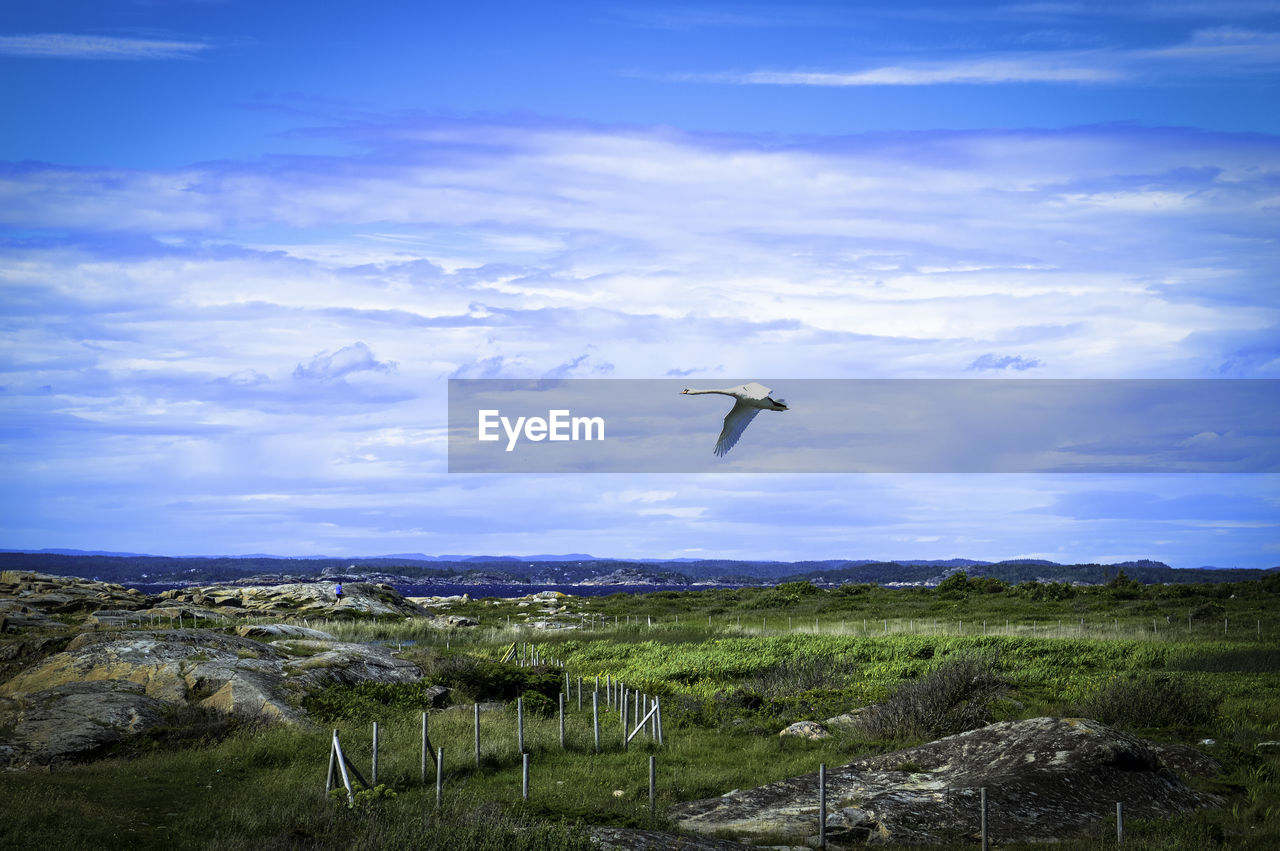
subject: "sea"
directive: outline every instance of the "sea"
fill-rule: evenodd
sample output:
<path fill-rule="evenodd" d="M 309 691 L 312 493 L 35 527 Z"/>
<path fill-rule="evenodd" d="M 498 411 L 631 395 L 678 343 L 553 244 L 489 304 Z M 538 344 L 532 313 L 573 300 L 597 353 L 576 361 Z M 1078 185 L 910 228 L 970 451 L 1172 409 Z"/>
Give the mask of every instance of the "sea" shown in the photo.
<path fill-rule="evenodd" d="M 427 584 L 389 583 L 404 597 L 456 596 L 467 594 L 471 599 L 490 598 L 514 599 L 545 591 L 556 591 L 573 596 L 594 597 L 618 594 L 645 594 L 660 591 L 693 591 L 739 587 L 727 585 L 603 585 L 547 584 L 534 583 L 518 585 L 504 584 L 467 584 L 435 583 Z M 167 590 L 191 586 L 180 583 L 143 583 L 128 586 L 147 594 L 158 594 Z M 201 582 L 201 586 L 225 583 Z"/>

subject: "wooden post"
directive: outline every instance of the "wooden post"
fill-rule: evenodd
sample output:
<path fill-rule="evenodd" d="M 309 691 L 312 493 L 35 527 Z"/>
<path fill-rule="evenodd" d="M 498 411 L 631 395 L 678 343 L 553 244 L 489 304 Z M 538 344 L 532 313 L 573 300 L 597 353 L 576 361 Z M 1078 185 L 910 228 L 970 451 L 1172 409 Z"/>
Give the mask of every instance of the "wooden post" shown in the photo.
<path fill-rule="evenodd" d="M 989 847 L 988 830 L 988 813 L 987 790 L 986 786 L 980 789 L 980 823 L 981 845 L 982 851 L 988 851 Z"/>
<path fill-rule="evenodd" d="M 624 688 L 621 702 L 620 711 L 620 716 L 622 728 L 623 742 L 624 751 L 627 747 L 628 715 L 629 702 L 627 694 Z"/>
<path fill-rule="evenodd" d="M 564 707 L 565 699 L 565 695 L 562 691 L 559 696 L 558 706 L 559 714 L 559 736 L 561 749 L 565 750 L 565 711 Z"/>
<path fill-rule="evenodd" d="M 655 697 L 654 705 L 656 718 L 657 744 L 662 747 L 664 743 L 663 736 L 663 728 L 660 698 Z"/>
<path fill-rule="evenodd" d="M 821 763 L 819 769 L 819 813 L 818 836 L 818 849 L 826 849 L 826 831 L 825 827 L 826 817 L 826 793 L 825 789 L 826 781 L 826 768 L 825 763 Z"/>
<path fill-rule="evenodd" d="M 580 712 L 582 709 L 582 679 L 580 675 L 577 679 L 577 707 Z"/>
<path fill-rule="evenodd" d="M 654 755 L 649 755 L 649 805 L 651 818 L 656 816 L 656 763 Z"/>
<path fill-rule="evenodd" d="M 372 767 L 371 774 L 373 783 L 376 787 L 378 780 L 378 766 L 379 744 L 379 737 L 378 722 L 374 721 L 372 731 Z"/>
<path fill-rule="evenodd" d="M 594 691 L 592 697 L 593 726 L 595 751 L 598 755 L 600 751 L 599 718 L 599 700 L 598 702 L 599 691 Z"/>
<path fill-rule="evenodd" d="M 522 753 L 522 797 L 526 802 L 529 798 L 529 753 Z"/>
<path fill-rule="evenodd" d="M 522 697 L 517 697 L 518 746 L 518 752 L 525 753 L 524 736 L 524 724 L 523 701 Z"/>
<path fill-rule="evenodd" d="M 475 762 L 477 769 L 480 767 L 481 749 L 480 724 L 479 708 L 478 702 L 474 704 L 474 740 Z"/>
<path fill-rule="evenodd" d="M 426 780 L 426 769 L 427 763 L 429 742 L 428 731 L 428 717 L 425 711 L 422 713 L 421 726 L 422 731 L 421 754 L 421 781 L 425 786 Z"/>
<path fill-rule="evenodd" d="M 1124 841 L 1124 831 L 1123 808 L 1122 802 L 1116 802 L 1116 819 L 1117 845 L 1122 846 Z"/>

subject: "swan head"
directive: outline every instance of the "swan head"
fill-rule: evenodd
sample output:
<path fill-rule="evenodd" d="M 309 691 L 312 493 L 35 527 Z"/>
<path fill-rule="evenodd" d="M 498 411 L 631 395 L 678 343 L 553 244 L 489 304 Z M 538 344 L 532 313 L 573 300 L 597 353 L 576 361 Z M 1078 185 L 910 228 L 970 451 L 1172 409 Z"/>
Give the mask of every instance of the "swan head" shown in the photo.
<path fill-rule="evenodd" d="M 690 388 L 686 388 L 681 391 L 681 395 L 686 395 L 690 393 Z"/>

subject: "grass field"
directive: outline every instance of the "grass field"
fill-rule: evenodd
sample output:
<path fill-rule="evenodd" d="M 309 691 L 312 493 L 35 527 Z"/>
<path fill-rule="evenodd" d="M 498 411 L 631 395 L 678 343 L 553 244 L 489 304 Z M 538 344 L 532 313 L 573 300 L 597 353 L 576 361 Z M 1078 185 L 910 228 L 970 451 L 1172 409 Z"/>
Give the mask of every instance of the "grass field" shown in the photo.
<path fill-rule="evenodd" d="M 985 707 L 987 720 L 1106 712 L 1105 721 L 1158 740 L 1198 744 L 1224 765 L 1222 777 L 1192 782 L 1227 799 L 1226 807 L 1162 822 L 1127 824 L 1128 848 L 1280 847 L 1280 756 L 1256 746 L 1280 738 L 1280 586 L 1273 581 L 1220 586 L 1002 587 L 972 580 L 936 590 L 851 587 L 828 591 L 801 584 L 768 589 L 674 592 L 565 600 L 559 619 L 589 628 L 536 630 L 521 626 L 533 608 L 510 601 L 477 601 L 451 611 L 475 617 L 482 627 L 442 635 L 411 623 L 337 622 L 321 625 L 349 640 L 394 641 L 436 681 L 453 687 L 456 707 L 429 714 L 431 744 L 445 751 L 445 794 L 437 810 L 432 765 L 421 783 L 421 686 L 333 688 L 308 704 L 317 725 L 299 729 L 210 724 L 208 736 L 179 744 L 157 737 L 134 742 L 113 758 L 47 773 L 13 772 L 4 775 L 0 844 L 6 847 L 255 848 L 295 847 L 586 848 L 581 824 L 665 827 L 664 808 L 675 802 L 716 795 L 924 741 L 930 736 L 909 724 L 808 743 L 776 736 L 781 726 L 799 719 L 819 720 L 892 696 L 903 683 L 922 683 L 959 659 L 983 664 L 1002 684 Z M 597 675 L 661 696 L 665 742 L 661 748 L 642 734 L 624 751 L 619 714 L 601 697 L 601 750 L 596 754 L 589 697 Z M 379 721 L 379 789 L 360 795 L 354 807 L 323 792 L 332 729 L 367 778 L 371 760 L 371 724 Z M 529 801 L 523 800 L 514 697 L 523 696 L 531 769 Z M 564 663 L 533 667 L 497 662 L 512 643 Z M 571 680 L 563 750 L 555 706 L 567 672 Z M 481 713 L 481 754 L 476 765 L 473 701 L 503 701 Z M 657 763 L 657 814 L 649 815 L 648 755 Z M 1109 828 L 1100 822 L 1097 835 L 1059 847 L 1099 847 Z M 577 678 L 584 681 L 583 709 L 578 710 Z"/>

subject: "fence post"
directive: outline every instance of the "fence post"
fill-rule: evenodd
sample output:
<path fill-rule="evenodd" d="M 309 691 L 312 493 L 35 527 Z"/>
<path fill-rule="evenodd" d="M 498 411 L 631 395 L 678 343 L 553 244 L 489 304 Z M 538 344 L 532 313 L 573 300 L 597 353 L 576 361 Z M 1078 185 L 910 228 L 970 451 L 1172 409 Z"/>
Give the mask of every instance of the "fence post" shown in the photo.
<path fill-rule="evenodd" d="M 524 724 L 523 701 L 522 697 L 517 697 L 518 747 L 518 752 L 525 753 L 524 738 Z"/>
<path fill-rule="evenodd" d="M 818 849 L 826 849 L 826 835 L 825 831 L 826 813 L 826 793 L 825 789 L 826 779 L 826 768 L 825 763 L 821 763 L 819 769 L 819 814 L 818 837 Z"/>
<path fill-rule="evenodd" d="M 336 752 L 331 741 L 330 756 L 326 778 L 325 793 L 327 795 L 332 788 L 336 764 Z M 333 738 L 337 738 L 337 729 L 333 730 Z"/>
<path fill-rule="evenodd" d="M 442 797 L 443 781 L 443 747 L 437 748 L 436 771 L 436 808 L 439 809 Z"/>
<path fill-rule="evenodd" d="M 421 754 L 421 781 L 425 786 L 426 780 L 426 768 L 427 764 L 429 740 L 428 733 L 428 721 L 427 712 L 422 712 L 422 731 Z"/>
<path fill-rule="evenodd" d="M 980 819 L 981 847 L 982 851 L 988 851 L 989 847 L 988 832 L 988 813 L 987 790 L 986 786 L 980 789 Z"/>
<path fill-rule="evenodd" d="M 1116 802 L 1116 819 L 1117 841 L 1117 845 L 1122 846 L 1124 841 L 1123 802 Z"/>
<path fill-rule="evenodd" d="M 529 753 L 522 753 L 522 797 L 526 802 L 529 798 Z"/>
<path fill-rule="evenodd" d="M 565 750 L 565 693 L 561 692 L 559 696 L 558 706 L 559 716 L 559 737 L 561 750 Z"/>
<path fill-rule="evenodd" d="M 379 737 L 378 722 L 374 721 L 372 732 L 372 768 L 371 773 L 373 786 L 376 786 L 378 781 L 378 765 Z"/>
<path fill-rule="evenodd" d="M 599 700 L 598 702 L 599 691 L 594 691 L 592 697 L 593 726 L 594 736 L 595 751 L 598 755 L 600 751 L 599 720 Z"/>
<path fill-rule="evenodd" d="M 663 728 L 660 698 L 655 697 L 655 709 L 657 736 L 657 744 L 663 747 Z"/>
<path fill-rule="evenodd" d="M 582 679 L 580 675 L 577 679 L 577 707 L 580 712 L 582 709 Z"/>
<path fill-rule="evenodd" d="M 481 749 L 480 720 L 478 702 L 474 704 L 474 739 L 475 761 L 477 769 L 480 767 Z"/>

